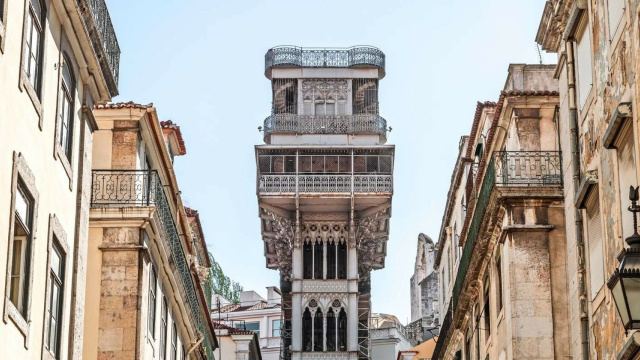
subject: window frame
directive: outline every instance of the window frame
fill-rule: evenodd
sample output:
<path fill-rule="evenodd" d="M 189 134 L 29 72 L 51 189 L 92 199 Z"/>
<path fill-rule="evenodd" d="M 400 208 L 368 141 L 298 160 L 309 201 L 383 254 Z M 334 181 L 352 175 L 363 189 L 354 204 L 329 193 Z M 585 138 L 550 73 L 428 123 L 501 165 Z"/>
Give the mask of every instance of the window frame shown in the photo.
<path fill-rule="evenodd" d="M 8 4 L 9 0 L 0 0 L 0 53 L 4 53 L 4 47 L 6 35 L 6 22 L 7 16 L 6 16 L 8 9 Z"/>
<path fill-rule="evenodd" d="M 73 157 L 73 148 L 75 117 L 75 113 L 76 109 L 75 104 L 77 88 L 77 79 L 74 64 L 68 52 L 64 49 L 61 53 L 61 60 L 59 70 L 58 103 L 56 112 L 55 155 L 63 160 L 63 164 L 70 174 L 70 167 Z M 65 71 L 68 73 L 69 83 L 66 80 Z M 66 103 L 66 112 L 64 111 Z"/>
<path fill-rule="evenodd" d="M 148 314 L 147 312 L 148 329 L 146 329 L 151 333 L 151 337 L 154 341 L 156 338 L 156 322 L 157 300 L 157 273 L 154 266 L 152 262 L 150 264 L 149 276 L 148 299 Z M 154 276 L 154 280 L 152 283 L 152 274 Z"/>
<path fill-rule="evenodd" d="M 170 359 L 173 360 L 177 360 L 177 327 L 175 321 L 172 321 L 172 325 L 171 332 L 172 330 L 171 345 L 171 354 Z"/>
<path fill-rule="evenodd" d="M 47 38 L 45 35 L 47 24 L 47 18 L 49 11 L 47 2 L 43 0 L 25 0 L 25 6 L 23 24 L 23 32 L 21 53 L 20 66 L 20 80 L 19 84 L 21 90 L 26 92 L 32 102 L 39 119 L 38 127 L 41 131 L 43 127 L 43 111 L 42 100 L 44 97 L 44 78 L 43 73 L 46 66 L 46 56 L 43 55 L 46 48 Z M 32 10 L 31 1 L 38 1 L 41 8 L 40 30 L 41 34 L 38 45 L 38 64 L 36 64 L 38 72 L 36 84 L 32 83 L 25 67 L 25 63 L 28 51 L 30 58 L 31 54 L 30 49 L 27 45 L 27 39 L 29 31 L 29 20 L 32 15 Z"/>
<path fill-rule="evenodd" d="M 13 262 L 13 237 L 15 222 L 15 208 L 16 192 L 18 188 L 18 182 L 27 191 L 28 191 L 32 201 L 32 208 L 30 218 L 33 225 L 31 231 L 31 239 L 37 238 L 37 222 L 38 213 L 39 195 L 35 185 L 35 179 L 25 159 L 21 153 L 14 152 L 12 176 L 9 226 L 6 279 L 5 290 L 5 297 L 3 315 L 6 324 L 10 318 L 24 337 L 24 345 L 27 350 L 29 347 L 29 338 L 31 319 L 31 311 L 32 297 L 30 292 L 33 287 L 33 270 L 26 274 L 27 287 L 25 317 L 20 313 L 10 299 L 11 273 Z M 30 264 L 34 264 L 35 251 L 32 245 L 25 257 Z"/>
<path fill-rule="evenodd" d="M 160 337 L 159 358 L 162 360 L 166 360 L 166 350 L 168 331 L 168 308 L 167 299 L 165 295 L 163 295 L 161 303 L 161 312 L 160 333 Z"/>
<path fill-rule="evenodd" d="M 281 335 L 281 333 L 282 319 L 272 319 L 271 324 L 271 336 L 274 337 L 280 337 Z M 278 322 L 278 326 L 276 330 L 275 323 Z M 277 330 L 278 334 L 276 335 L 275 333 Z"/>
<path fill-rule="evenodd" d="M 62 346 L 65 304 L 65 279 L 69 273 L 67 268 L 69 263 L 68 258 L 70 252 L 66 234 L 60 222 L 56 216 L 52 214 L 49 217 L 48 248 L 47 271 L 48 273 L 46 286 L 45 311 L 46 320 L 43 329 L 43 348 L 42 355 L 43 359 L 61 359 L 60 355 L 63 350 Z M 51 302 L 53 294 L 51 293 L 52 285 L 52 271 L 51 266 L 53 251 L 59 252 L 61 264 L 61 283 L 59 295 L 59 312 L 58 317 L 60 320 L 57 325 L 58 336 L 56 340 L 58 348 L 58 354 L 53 354 L 48 347 L 50 338 L 50 318 L 49 318 Z"/>
<path fill-rule="evenodd" d="M 580 118 L 582 118 L 589 106 L 588 106 L 594 86 L 593 47 L 593 41 L 588 14 L 585 14 L 580 20 L 575 32 L 574 39 L 574 61 L 576 65 L 576 86 L 577 94 L 576 98 L 578 109 L 580 114 Z M 587 36 L 586 46 L 588 46 L 590 78 L 589 79 L 589 90 L 582 94 L 580 81 L 585 80 L 580 78 L 581 70 L 581 63 L 579 56 L 579 45 L 585 36 Z"/>

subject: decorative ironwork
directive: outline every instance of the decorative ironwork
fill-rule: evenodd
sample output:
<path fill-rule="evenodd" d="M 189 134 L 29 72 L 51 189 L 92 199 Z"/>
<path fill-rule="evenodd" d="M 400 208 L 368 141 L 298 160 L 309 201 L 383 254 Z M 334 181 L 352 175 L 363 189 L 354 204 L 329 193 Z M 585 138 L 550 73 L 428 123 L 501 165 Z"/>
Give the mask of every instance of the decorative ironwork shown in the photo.
<path fill-rule="evenodd" d="M 384 212 L 378 212 L 373 215 L 357 220 L 356 244 L 358 257 L 358 270 L 360 279 L 368 279 L 372 269 L 380 269 L 383 265 L 384 253 L 379 252 L 387 238 L 387 235 L 381 235 L 381 224 L 383 221 Z"/>
<path fill-rule="evenodd" d="M 503 151 L 494 153 L 495 165 L 496 184 L 507 186 L 562 186 L 562 171 L 561 154 L 557 151 Z"/>
<path fill-rule="evenodd" d="M 281 277 L 285 280 L 289 281 L 291 277 L 294 235 L 294 226 L 292 221 L 267 210 L 263 210 L 263 214 L 269 221 L 270 230 L 269 235 L 264 235 L 264 240 L 267 244 L 267 246 L 274 249 L 277 260 L 277 267 L 280 271 Z"/>
<path fill-rule="evenodd" d="M 259 175 L 258 193 L 263 194 L 280 194 L 285 195 L 292 194 L 296 194 L 296 181 L 298 181 L 298 188 L 297 193 L 340 193 L 349 194 L 352 190 L 356 193 L 391 193 L 393 189 L 393 182 L 392 175 L 298 175 L 293 174 L 289 175 Z M 353 188 L 351 181 L 353 177 Z"/>
<path fill-rule="evenodd" d="M 279 46 L 268 50 L 265 56 L 265 70 L 269 70 L 273 67 L 282 66 L 313 67 L 343 67 L 345 68 L 362 65 L 366 65 L 375 66 L 383 70 L 385 69 L 385 56 L 383 52 L 377 48 L 369 46 L 356 46 L 348 48 L 338 49 L 318 48 L 304 48 L 293 46 Z"/>
<path fill-rule="evenodd" d="M 164 231 L 160 233 L 163 247 L 172 260 L 171 265 L 175 271 L 176 279 L 180 287 L 180 294 L 186 299 L 185 304 L 190 310 L 188 315 L 193 324 L 204 337 L 202 344 L 204 351 L 210 357 L 213 349 L 210 339 L 206 334 L 213 336 L 206 328 L 206 321 L 200 310 L 204 308 L 204 313 L 208 315 L 208 305 L 201 303 L 197 295 L 196 287 L 176 225 L 166 194 L 156 171 L 152 170 L 93 170 L 92 175 L 92 206 L 155 206 L 158 214 L 158 218 Z"/>
<path fill-rule="evenodd" d="M 275 133 L 316 134 L 376 134 L 382 136 L 386 142 L 386 134 L 388 130 L 386 121 L 383 117 L 373 114 L 351 115 L 328 115 L 330 116 L 316 115 L 277 114 L 267 117 L 264 121 L 264 134 L 265 138 Z"/>
<path fill-rule="evenodd" d="M 118 95 L 119 64 L 120 58 L 120 49 L 113 25 L 111 21 L 107 6 L 104 0 L 75 0 L 78 6 L 82 15 L 83 20 L 88 33 L 91 40 L 103 74 L 107 82 L 108 88 L 112 97 Z"/>

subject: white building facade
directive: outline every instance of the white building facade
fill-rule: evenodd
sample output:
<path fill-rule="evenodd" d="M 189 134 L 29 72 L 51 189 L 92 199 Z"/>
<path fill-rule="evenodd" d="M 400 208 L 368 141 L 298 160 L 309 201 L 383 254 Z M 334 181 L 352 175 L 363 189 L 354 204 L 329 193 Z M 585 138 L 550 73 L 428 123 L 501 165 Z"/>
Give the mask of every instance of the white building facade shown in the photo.
<path fill-rule="evenodd" d="M 369 330 L 370 304 L 370 271 L 384 267 L 391 209 L 394 146 L 386 145 L 387 125 L 378 112 L 378 81 L 384 77 L 385 56 L 379 49 L 371 47 L 354 47 L 346 49 L 310 49 L 294 47 L 278 47 L 268 50 L 265 59 L 265 76 L 272 81 L 273 99 L 272 114 L 264 122 L 264 145 L 256 146 L 257 174 L 257 191 L 267 268 L 280 270 L 281 280 L 283 320 L 281 330 L 283 359 L 369 359 L 371 350 Z"/>

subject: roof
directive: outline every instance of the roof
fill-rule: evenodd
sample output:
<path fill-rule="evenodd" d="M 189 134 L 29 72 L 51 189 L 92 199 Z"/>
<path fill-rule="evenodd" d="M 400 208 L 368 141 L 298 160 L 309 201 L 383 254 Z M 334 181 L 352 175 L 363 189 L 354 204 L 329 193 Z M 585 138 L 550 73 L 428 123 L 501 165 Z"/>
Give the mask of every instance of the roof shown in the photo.
<path fill-rule="evenodd" d="M 279 303 L 271 305 L 268 304 L 267 301 L 261 301 L 253 305 L 247 306 L 242 306 L 239 304 L 230 304 L 222 306 L 219 313 L 227 313 L 247 311 L 256 310 L 260 310 L 270 308 L 280 308 L 281 306 Z M 210 312 L 214 313 L 218 313 L 218 309 L 214 309 Z"/>
<path fill-rule="evenodd" d="M 112 109 L 131 108 L 146 109 L 151 108 L 153 107 L 153 103 L 145 104 L 147 105 L 135 103 L 132 101 L 128 102 L 107 103 L 105 104 L 95 104 L 94 107 L 96 109 Z"/>
<path fill-rule="evenodd" d="M 255 334 L 255 332 L 250 330 L 245 330 L 232 327 L 213 321 L 213 325 L 214 329 L 223 330 L 227 330 L 228 334 L 231 335 L 250 335 Z"/>
<path fill-rule="evenodd" d="M 402 354 L 405 353 L 411 353 L 411 352 L 415 353 L 413 357 L 414 360 L 421 359 L 428 359 L 432 358 L 435 348 L 437 341 L 437 337 L 435 337 L 422 343 L 408 350 L 404 351 L 399 351 L 398 354 L 397 359 L 400 360 Z"/>
<path fill-rule="evenodd" d="M 184 140 L 179 126 L 175 124 L 174 124 L 172 120 L 165 120 L 167 121 L 162 121 L 160 122 L 162 129 L 166 129 L 173 130 L 175 133 L 177 138 L 180 151 L 179 155 L 185 155 L 186 153 L 186 148 Z"/>

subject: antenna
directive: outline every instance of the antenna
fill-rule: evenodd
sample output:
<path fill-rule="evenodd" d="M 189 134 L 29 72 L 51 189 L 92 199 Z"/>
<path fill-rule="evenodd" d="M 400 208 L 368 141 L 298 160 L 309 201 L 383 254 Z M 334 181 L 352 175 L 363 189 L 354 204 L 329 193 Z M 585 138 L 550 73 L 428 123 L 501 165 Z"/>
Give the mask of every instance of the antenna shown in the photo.
<path fill-rule="evenodd" d="M 538 43 L 536 43 L 536 48 L 539 60 L 539 64 L 541 65 L 543 64 L 541 51 L 540 47 Z"/>

